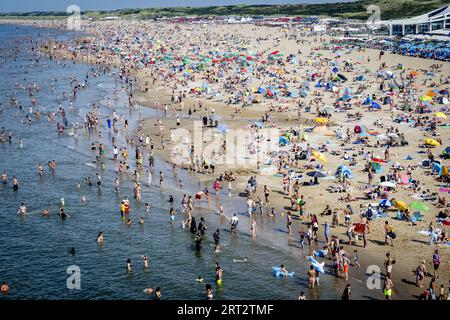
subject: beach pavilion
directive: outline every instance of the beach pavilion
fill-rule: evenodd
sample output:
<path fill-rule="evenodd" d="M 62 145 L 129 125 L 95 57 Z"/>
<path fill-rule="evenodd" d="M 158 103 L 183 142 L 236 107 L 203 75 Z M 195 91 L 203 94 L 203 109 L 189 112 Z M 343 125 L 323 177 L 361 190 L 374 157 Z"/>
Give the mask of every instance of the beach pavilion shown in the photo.
<path fill-rule="evenodd" d="M 413 34 L 429 34 L 450 35 L 450 4 L 445 5 L 445 6 L 422 15 L 410 18 L 395 20 L 387 20 L 376 22 L 381 26 L 389 28 L 389 35 L 399 35 L 403 36 Z"/>

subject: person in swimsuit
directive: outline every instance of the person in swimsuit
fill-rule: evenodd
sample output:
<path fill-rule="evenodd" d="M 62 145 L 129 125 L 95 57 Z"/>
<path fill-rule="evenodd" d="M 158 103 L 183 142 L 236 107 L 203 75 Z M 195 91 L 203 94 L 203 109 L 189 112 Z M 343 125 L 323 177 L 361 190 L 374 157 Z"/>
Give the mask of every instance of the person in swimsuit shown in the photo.
<path fill-rule="evenodd" d="M 310 266 L 310 268 L 307 273 L 308 280 L 309 286 L 310 288 L 314 288 L 316 281 L 317 272 L 315 271 L 313 266 Z"/>
<path fill-rule="evenodd" d="M 148 259 L 146 255 L 144 255 L 143 257 L 142 255 L 142 260 L 144 269 L 147 269 L 148 267 Z"/>
<path fill-rule="evenodd" d="M 157 287 L 155 293 L 155 300 L 160 300 L 161 298 L 161 296 L 160 287 Z"/>
<path fill-rule="evenodd" d="M 104 240 L 103 232 L 99 232 L 97 238 L 97 242 L 99 245 L 103 244 Z"/>
<path fill-rule="evenodd" d="M 12 182 L 13 186 L 13 190 L 16 191 L 19 189 L 19 184 L 17 179 L 16 176 L 13 176 Z"/>
<path fill-rule="evenodd" d="M 210 284 L 206 284 L 206 292 L 207 298 L 208 300 L 212 300 L 213 299 L 213 295 L 212 288 Z"/>
<path fill-rule="evenodd" d="M 291 227 L 292 223 L 292 218 L 291 213 L 289 210 L 287 213 L 287 228 L 290 236 L 291 234 L 292 236 L 292 231 Z"/>

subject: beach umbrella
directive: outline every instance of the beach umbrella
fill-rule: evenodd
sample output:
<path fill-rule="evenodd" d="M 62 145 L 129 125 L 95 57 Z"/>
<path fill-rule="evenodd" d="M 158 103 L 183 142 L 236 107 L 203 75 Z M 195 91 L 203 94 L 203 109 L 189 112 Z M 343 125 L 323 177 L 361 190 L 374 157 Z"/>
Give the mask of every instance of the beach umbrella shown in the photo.
<path fill-rule="evenodd" d="M 445 95 L 449 94 L 449 91 L 444 89 L 445 90 L 441 90 L 440 89 L 439 94 Z"/>
<path fill-rule="evenodd" d="M 379 204 L 380 206 L 387 207 L 391 207 L 392 205 L 391 201 L 387 199 L 383 199 Z"/>
<path fill-rule="evenodd" d="M 409 206 L 410 208 L 419 211 L 428 211 L 429 209 L 428 207 L 425 203 L 421 202 L 411 202 Z"/>
<path fill-rule="evenodd" d="M 312 172 L 308 172 L 307 175 L 311 177 L 315 177 L 319 178 L 326 177 L 326 174 L 324 172 L 320 171 L 310 171 Z"/>
<path fill-rule="evenodd" d="M 437 118 L 447 119 L 447 116 L 442 112 L 436 112 L 435 115 Z"/>

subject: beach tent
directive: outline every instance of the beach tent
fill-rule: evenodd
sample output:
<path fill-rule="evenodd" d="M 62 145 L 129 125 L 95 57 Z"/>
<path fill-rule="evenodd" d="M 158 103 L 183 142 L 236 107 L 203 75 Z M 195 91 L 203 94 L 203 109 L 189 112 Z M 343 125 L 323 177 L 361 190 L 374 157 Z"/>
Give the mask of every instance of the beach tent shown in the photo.
<path fill-rule="evenodd" d="M 382 167 L 380 163 L 372 161 L 371 163 L 371 167 L 374 172 L 378 174 L 382 173 Z"/>
<path fill-rule="evenodd" d="M 448 148 L 447 146 L 445 150 L 443 150 L 442 155 L 443 158 L 445 159 L 449 159 L 450 157 L 450 145 Z"/>
<path fill-rule="evenodd" d="M 375 110 L 381 110 L 381 107 L 377 102 L 373 101 L 372 100 L 371 105 L 372 109 Z"/>
<path fill-rule="evenodd" d="M 285 137 L 283 136 L 279 138 L 279 144 L 282 146 L 288 145 L 289 143 L 288 139 Z"/>
<path fill-rule="evenodd" d="M 369 96 L 367 96 L 367 97 L 363 103 L 363 105 L 368 105 L 372 103 L 372 98 Z"/>
<path fill-rule="evenodd" d="M 443 166 L 440 164 L 436 162 L 433 162 L 433 165 L 432 172 L 437 172 L 440 177 L 443 171 Z"/>
<path fill-rule="evenodd" d="M 352 172 L 351 171 L 348 167 L 344 165 L 340 165 L 337 169 L 335 173 L 335 177 L 342 177 L 346 176 L 348 178 L 353 178 Z"/>

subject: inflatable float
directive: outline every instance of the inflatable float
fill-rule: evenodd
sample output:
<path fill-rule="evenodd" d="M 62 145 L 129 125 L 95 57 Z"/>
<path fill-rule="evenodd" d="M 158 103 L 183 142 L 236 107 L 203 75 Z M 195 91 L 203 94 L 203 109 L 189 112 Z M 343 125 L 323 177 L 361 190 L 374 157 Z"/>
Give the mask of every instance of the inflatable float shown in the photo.
<path fill-rule="evenodd" d="M 324 273 L 325 273 L 324 268 L 324 262 L 320 263 L 313 258 L 312 256 L 308 256 L 307 259 L 311 264 L 317 272 Z"/>
<path fill-rule="evenodd" d="M 295 273 L 296 272 L 289 272 L 286 274 L 285 274 L 281 272 L 281 268 L 279 267 L 273 267 L 272 269 L 274 274 L 276 277 L 285 276 L 293 277 Z"/>

